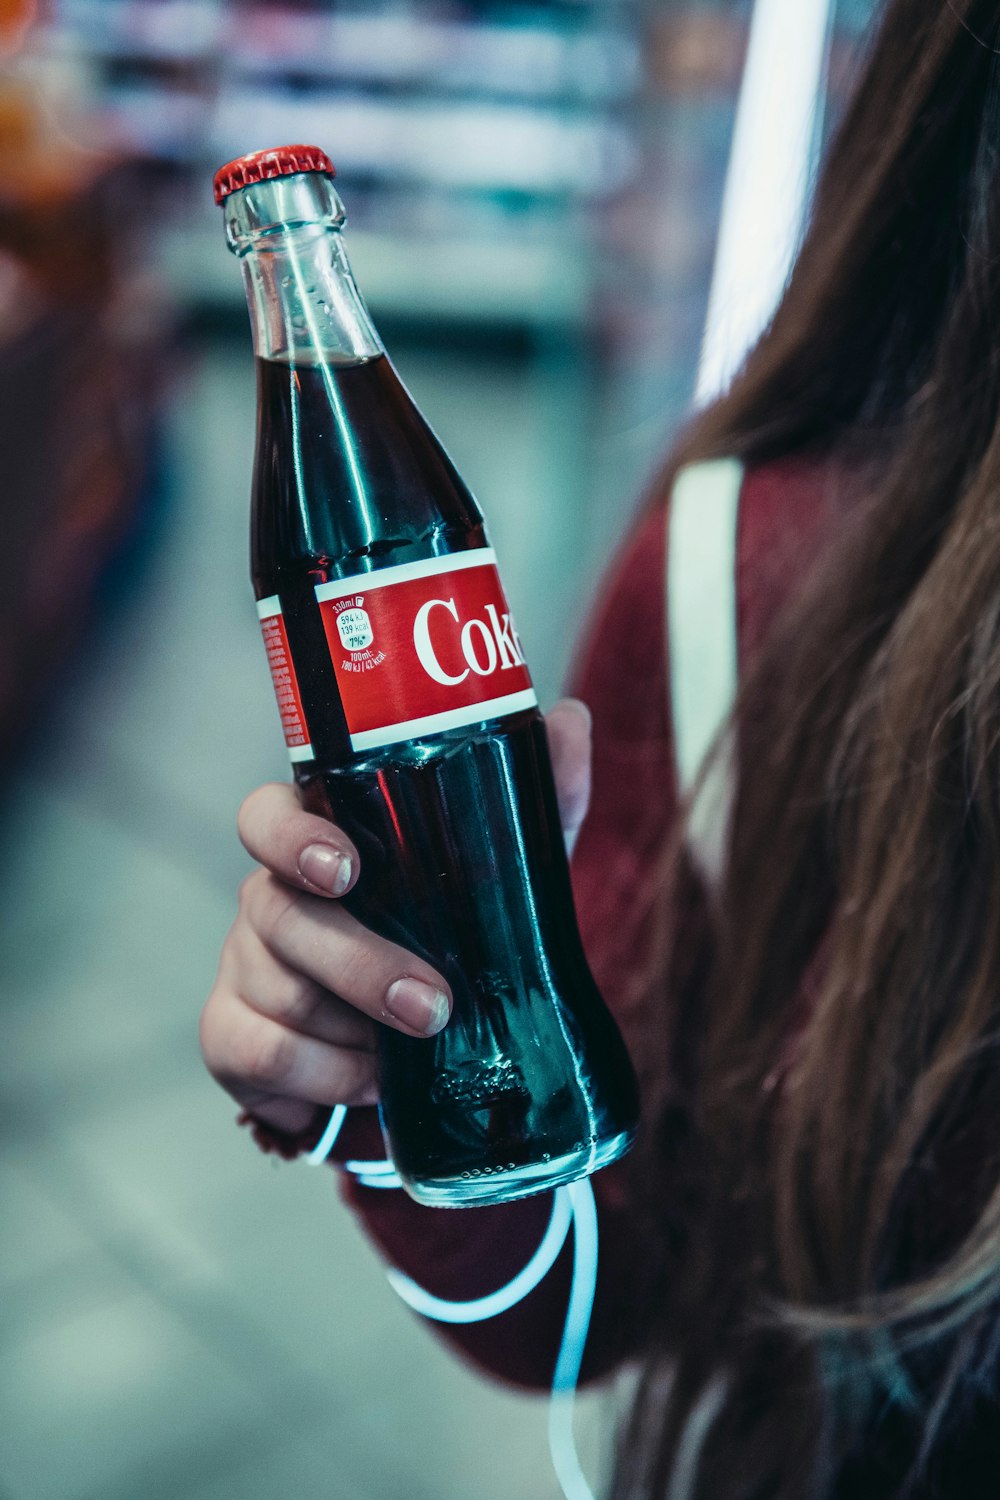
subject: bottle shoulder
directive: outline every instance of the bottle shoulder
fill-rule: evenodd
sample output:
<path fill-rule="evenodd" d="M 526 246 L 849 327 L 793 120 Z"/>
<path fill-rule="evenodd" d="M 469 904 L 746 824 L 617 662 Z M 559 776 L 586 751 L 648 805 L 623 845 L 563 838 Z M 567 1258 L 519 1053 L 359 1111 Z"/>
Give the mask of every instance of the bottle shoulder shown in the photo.
<path fill-rule="evenodd" d="M 390 568 L 423 563 L 465 552 L 489 548 L 489 538 L 482 524 L 470 527 L 435 521 L 422 530 L 405 530 L 399 534 L 362 540 L 334 554 L 314 550 L 304 534 L 289 538 L 280 549 L 269 548 L 254 549 L 252 573 L 257 599 L 287 592 L 296 594 L 309 593 L 322 584 L 363 577 Z"/>
<path fill-rule="evenodd" d="M 483 519 L 477 503 L 445 451 L 384 358 L 365 365 L 343 368 L 292 367 L 258 360 L 259 415 L 253 501 L 253 567 L 256 574 L 275 565 L 320 563 L 331 578 L 484 544 Z"/>

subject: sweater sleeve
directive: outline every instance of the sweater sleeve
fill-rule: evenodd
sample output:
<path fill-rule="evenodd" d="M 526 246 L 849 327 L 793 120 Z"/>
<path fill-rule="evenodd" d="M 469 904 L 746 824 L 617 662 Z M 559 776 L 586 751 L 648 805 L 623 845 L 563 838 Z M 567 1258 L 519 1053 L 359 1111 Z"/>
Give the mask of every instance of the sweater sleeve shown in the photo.
<path fill-rule="evenodd" d="M 645 517 L 602 584 L 572 679 L 572 690 L 589 704 L 594 718 L 594 782 L 591 809 L 578 840 L 573 863 L 574 890 L 584 943 L 593 972 L 637 1062 L 646 1054 L 642 1008 L 644 954 L 651 935 L 657 865 L 677 806 L 668 705 L 664 612 L 664 513 L 659 508 Z M 403 1193 L 367 1188 L 346 1177 L 341 1192 L 383 1255 L 435 1295 L 458 1301 L 482 1296 L 506 1284 L 528 1261 L 543 1235 L 552 1205 L 548 1193 L 503 1205 L 449 1212 L 418 1206 Z M 568 1243 L 551 1271 L 533 1293 L 508 1312 L 479 1324 L 440 1328 L 443 1338 L 483 1369 L 518 1386 L 545 1387 L 551 1380 L 565 1314 L 572 1267 L 572 1246 Z M 635 1236 L 631 1232 L 625 1172 L 616 1164 L 594 1177 L 600 1232 L 598 1291 L 582 1375 L 586 1381 L 609 1373 L 632 1352 L 629 1286 L 633 1285 Z M 337 1157 L 382 1155 L 374 1111 L 353 1111 Z"/>

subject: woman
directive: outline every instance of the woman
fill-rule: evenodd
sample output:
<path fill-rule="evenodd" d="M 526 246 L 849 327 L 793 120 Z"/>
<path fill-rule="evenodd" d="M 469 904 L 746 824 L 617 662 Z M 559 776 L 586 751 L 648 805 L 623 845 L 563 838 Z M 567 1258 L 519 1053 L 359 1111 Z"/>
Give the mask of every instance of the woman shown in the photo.
<path fill-rule="evenodd" d="M 1000 58 L 996 0 L 889 0 L 859 88 L 830 154 L 805 243 L 777 316 L 728 395 L 692 425 L 664 473 L 638 536 L 607 586 L 576 681 L 594 711 L 594 795 L 574 858 L 578 900 L 593 967 L 642 1067 L 645 1137 L 633 1159 L 595 1179 L 602 1219 L 602 1277 L 586 1372 L 596 1376 L 636 1358 L 643 1374 L 620 1450 L 615 1495 L 724 1500 L 995 1495 L 1000 1481 L 996 1380 L 1000 1326 Z M 300 811 L 288 789 L 263 788 L 243 807 L 243 840 L 267 870 L 250 878 L 202 1026 L 208 1065 L 244 1106 L 264 1143 L 293 1153 L 316 1136 L 324 1105 L 373 1101 L 372 1019 L 419 1033 L 441 1024 L 433 996 L 448 989 L 425 964 L 362 932 L 332 900 L 357 873 L 357 854 L 337 831 Z M 674 778 L 662 593 L 664 517 L 680 468 L 730 455 L 744 464 L 735 570 L 742 689 L 733 714 L 737 769 L 723 865 L 705 874 L 686 853 Z M 443 1296 L 475 1295 L 519 1267 L 548 1214 L 543 1200 L 446 1216 L 355 1186 L 347 1194 L 387 1253 Z M 481 1363 L 512 1380 L 547 1382 L 566 1297 L 563 1265 L 528 1300 L 498 1320 L 454 1335 Z M 586 715 L 565 704 L 549 720 L 568 824 L 577 823 L 586 800 Z M 350 1150 L 370 1127 L 371 1111 L 357 1111 Z"/>

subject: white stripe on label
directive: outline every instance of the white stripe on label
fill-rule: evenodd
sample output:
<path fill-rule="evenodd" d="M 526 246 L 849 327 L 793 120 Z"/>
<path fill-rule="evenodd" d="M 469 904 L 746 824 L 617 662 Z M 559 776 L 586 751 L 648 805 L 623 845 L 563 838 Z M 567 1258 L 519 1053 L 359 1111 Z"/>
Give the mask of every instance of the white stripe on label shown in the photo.
<path fill-rule="evenodd" d="M 381 747 L 427 734 L 434 734 L 507 715 L 537 706 L 537 698 L 533 688 L 460 708 L 453 709 L 359 733 L 351 736 L 352 749 L 362 751 Z"/>
<path fill-rule="evenodd" d="M 473 567 L 497 564 L 493 548 L 478 548 L 441 557 L 388 567 L 319 585 L 315 589 L 316 598 L 320 602 L 416 579 L 460 571 Z"/>
<path fill-rule="evenodd" d="M 260 620 L 283 614 L 279 596 L 274 595 L 257 601 L 257 612 Z"/>
<path fill-rule="evenodd" d="M 289 758 L 292 763 L 297 763 L 315 758 L 312 745 L 308 743 L 304 745 L 292 746 L 287 747 Z"/>

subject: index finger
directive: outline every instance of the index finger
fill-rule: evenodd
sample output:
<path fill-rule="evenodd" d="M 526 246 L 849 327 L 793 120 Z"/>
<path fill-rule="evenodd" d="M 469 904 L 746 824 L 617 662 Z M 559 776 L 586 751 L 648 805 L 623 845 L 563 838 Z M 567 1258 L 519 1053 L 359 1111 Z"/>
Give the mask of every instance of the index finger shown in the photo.
<path fill-rule="evenodd" d="M 302 809 L 294 786 L 273 782 L 257 789 L 244 800 L 237 817 L 240 840 L 252 857 L 286 883 L 313 894 L 336 897 L 344 895 L 356 881 L 360 862 L 356 847 L 343 831 L 327 820 Z"/>

